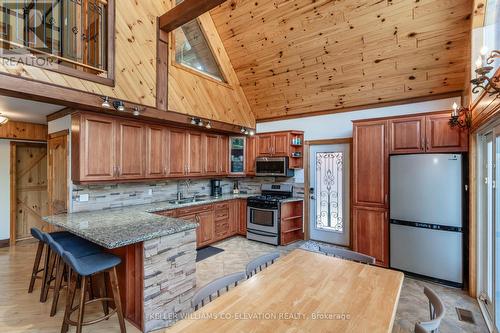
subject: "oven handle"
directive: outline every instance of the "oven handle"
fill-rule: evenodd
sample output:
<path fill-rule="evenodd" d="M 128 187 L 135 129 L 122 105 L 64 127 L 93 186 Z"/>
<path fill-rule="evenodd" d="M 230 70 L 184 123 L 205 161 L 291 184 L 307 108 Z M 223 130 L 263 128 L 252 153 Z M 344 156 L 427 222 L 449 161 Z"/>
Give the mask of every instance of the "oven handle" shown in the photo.
<path fill-rule="evenodd" d="M 263 236 L 272 237 L 276 237 L 277 235 L 275 234 L 263 232 L 250 229 L 247 229 L 247 232 L 250 233 Z"/>
<path fill-rule="evenodd" d="M 253 210 L 268 211 L 273 212 L 277 212 L 277 209 L 268 209 L 258 208 L 250 206 L 248 206 L 248 209 L 252 210 L 253 208 Z"/>

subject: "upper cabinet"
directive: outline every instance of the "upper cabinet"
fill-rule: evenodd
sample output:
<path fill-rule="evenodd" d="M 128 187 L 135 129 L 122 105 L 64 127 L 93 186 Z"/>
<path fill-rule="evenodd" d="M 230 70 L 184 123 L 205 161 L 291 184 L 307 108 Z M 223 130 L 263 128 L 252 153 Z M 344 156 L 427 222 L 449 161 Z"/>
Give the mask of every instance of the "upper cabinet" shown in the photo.
<path fill-rule="evenodd" d="M 181 129 L 169 129 L 169 140 L 168 145 L 169 145 L 167 162 L 168 166 L 168 176 L 172 177 L 176 177 L 183 176 L 187 173 L 187 167 L 186 163 L 187 157 L 187 147 L 186 134 L 185 130 Z"/>
<path fill-rule="evenodd" d="M 204 158 L 205 164 L 205 173 L 208 175 L 218 175 L 221 170 L 220 163 L 220 159 L 221 155 L 219 155 L 219 150 L 223 147 L 220 147 L 219 140 L 220 140 L 220 136 L 216 134 L 204 134 L 203 147 Z"/>
<path fill-rule="evenodd" d="M 169 134 L 167 129 L 160 126 L 150 125 L 146 127 L 146 178 L 160 178 L 166 176 L 168 172 L 166 160 L 169 138 Z"/>
<path fill-rule="evenodd" d="M 230 174 L 245 174 L 245 137 L 230 137 L 229 141 L 230 157 Z"/>
<path fill-rule="evenodd" d="M 145 178 L 145 158 L 137 158 L 145 156 L 146 149 L 145 138 L 145 125 L 136 122 L 116 120 L 117 134 L 117 151 L 116 155 L 117 159 L 116 164 L 118 179 L 130 179 Z"/>
<path fill-rule="evenodd" d="M 89 114 L 73 118 L 72 135 L 72 176 L 74 180 L 81 181 L 94 181 L 113 180 L 116 176 L 116 161 L 115 157 L 116 151 L 115 120 L 111 118 Z"/>
<path fill-rule="evenodd" d="M 387 137 L 387 120 L 377 120 L 373 121 L 368 121 L 358 122 L 354 124 L 353 133 L 353 205 L 355 205 L 384 208 L 388 206 L 388 160 Z"/>
<path fill-rule="evenodd" d="M 218 161 L 219 171 L 219 175 L 227 175 L 229 172 L 229 138 L 226 136 L 220 136 L 219 141 L 219 156 Z"/>
<path fill-rule="evenodd" d="M 303 168 L 303 147 L 304 135 L 303 131 L 287 131 L 283 132 L 260 133 L 256 137 L 256 156 L 267 157 L 265 156 L 289 157 L 289 167 L 293 169 L 299 169 Z"/>
<path fill-rule="evenodd" d="M 445 113 L 441 114 L 438 114 L 426 116 L 426 152 L 464 152 L 468 151 L 468 131 L 463 129 L 455 128 L 451 128 L 449 125 L 449 113 Z"/>
<path fill-rule="evenodd" d="M 441 113 L 408 117 L 400 117 L 389 120 L 390 136 L 390 153 L 394 154 L 444 152 L 466 152 L 468 149 L 468 133 L 465 129 L 451 128 L 449 125 L 450 112 L 445 113 Z"/>
<path fill-rule="evenodd" d="M 203 148 L 203 134 L 200 132 L 189 131 L 186 135 L 187 139 L 187 146 L 188 148 L 187 153 L 188 159 L 186 165 L 186 175 L 193 176 L 202 176 L 205 172 Z"/>
<path fill-rule="evenodd" d="M 256 174 L 256 165 L 257 147 L 256 142 L 257 144 L 257 140 L 255 136 L 251 136 L 246 138 L 245 164 L 246 174 L 251 176 Z"/>

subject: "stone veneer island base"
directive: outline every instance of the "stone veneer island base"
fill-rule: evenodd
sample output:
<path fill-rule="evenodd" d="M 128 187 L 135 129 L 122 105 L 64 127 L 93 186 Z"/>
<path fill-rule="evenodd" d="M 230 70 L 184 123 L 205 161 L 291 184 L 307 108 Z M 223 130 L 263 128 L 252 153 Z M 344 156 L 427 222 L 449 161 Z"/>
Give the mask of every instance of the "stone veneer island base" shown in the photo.
<path fill-rule="evenodd" d="M 170 326 L 185 315 L 191 312 L 191 301 L 196 285 L 196 233 L 194 229 L 161 237 L 108 251 L 121 257 L 123 262 L 118 269 L 118 277 L 125 318 L 144 333 Z"/>

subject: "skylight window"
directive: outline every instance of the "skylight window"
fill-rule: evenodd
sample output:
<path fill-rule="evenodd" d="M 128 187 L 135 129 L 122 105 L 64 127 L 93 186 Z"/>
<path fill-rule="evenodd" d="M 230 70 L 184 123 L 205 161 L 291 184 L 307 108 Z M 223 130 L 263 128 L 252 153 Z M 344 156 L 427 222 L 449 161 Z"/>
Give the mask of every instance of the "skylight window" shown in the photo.
<path fill-rule="evenodd" d="M 201 28 L 199 21 L 196 19 L 185 24 L 174 31 L 175 47 L 175 60 L 178 64 L 182 65 L 209 76 L 214 79 L 222 82 L 226 82 L 224 77 L 210 47 L 210 46 Z"/>

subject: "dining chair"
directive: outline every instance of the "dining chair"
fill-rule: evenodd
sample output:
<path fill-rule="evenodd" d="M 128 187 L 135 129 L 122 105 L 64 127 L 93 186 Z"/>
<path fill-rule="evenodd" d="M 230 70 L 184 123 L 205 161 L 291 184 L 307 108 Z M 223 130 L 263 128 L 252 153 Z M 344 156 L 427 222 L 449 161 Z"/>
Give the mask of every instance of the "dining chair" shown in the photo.
<path fill-rule="evenodd" d="M 415 324 L 415 333 L 437 333 L 441 322 L 445 315 L 445 309 L 444 304 L 440 297 L 430 288 L 424 287 L 424 293 L 427 297 L 429 301 L 430 321 L 423 322 L 419 322 Z"/>
<path fill-rule="evenodd" d="M 278 252 L 274 252 L 272 253 L 266 254 L 259 257 L 249 262 L 246 266 L 246 275 L 248 279 L 259 271 L 262 271 L 263 267 L 267 267 L 271 264 L 272 264 L 280 257 L 280 253 Z"/>
<path fill-rule="evenodd" d="M 236 272 L 216 279 L 210 282 L 195 292 L 191 302 L 192 307 L 197 311 L 201 304 L 201 307 L 210 302 L 214 299 L 213 295 L 216 294 L 218 298 L 224 288 L 227 292 L 231 286 L 237 286 L 239 281 L 244 280 L 246 277 L 245 272 Z M 209 302 L 204 302 L 208 298 Z"/>
<path fill-rule="evenodd" d="M 343 259 L 357 262 L 372 265 L 376 264 L 376 258 L 360 253 L 341 248 L 319 245 L 319 252 L 323 253 L 327 255 Z"/>

